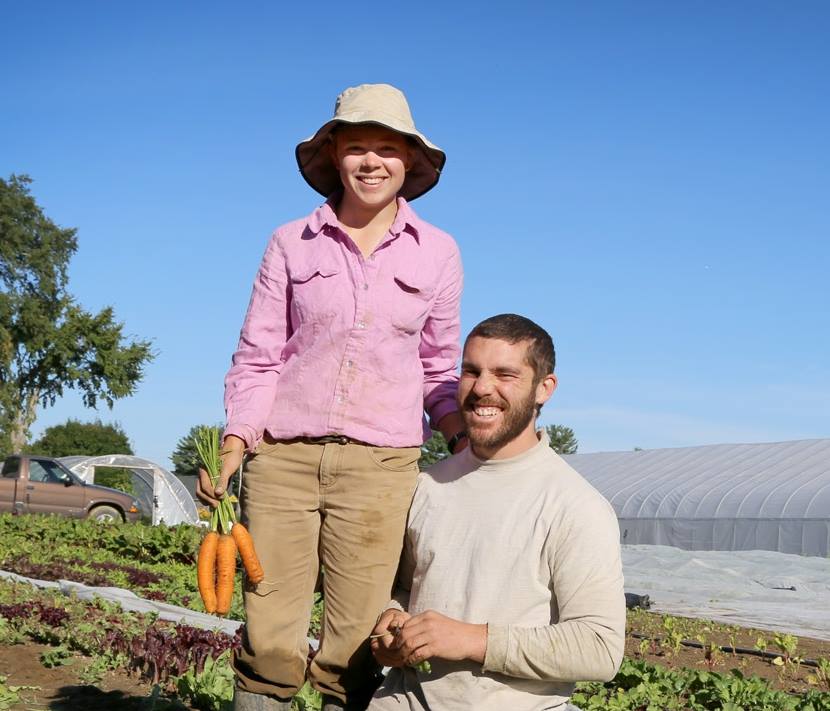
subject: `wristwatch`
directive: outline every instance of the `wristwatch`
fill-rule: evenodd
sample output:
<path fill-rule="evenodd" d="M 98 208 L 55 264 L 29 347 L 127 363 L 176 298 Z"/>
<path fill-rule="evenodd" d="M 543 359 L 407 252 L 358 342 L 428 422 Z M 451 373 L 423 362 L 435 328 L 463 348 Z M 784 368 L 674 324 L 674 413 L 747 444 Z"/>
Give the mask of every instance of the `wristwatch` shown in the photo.
<path fill-rule="evenodd" d="M 461 439 L 467 437 L 467 433 L 464 431 L 460 431 L 455 434 L 448 440 L 447 445 L 448 449 L 451 454 L 455 454 L 455 449 L 459 443 Z"/>

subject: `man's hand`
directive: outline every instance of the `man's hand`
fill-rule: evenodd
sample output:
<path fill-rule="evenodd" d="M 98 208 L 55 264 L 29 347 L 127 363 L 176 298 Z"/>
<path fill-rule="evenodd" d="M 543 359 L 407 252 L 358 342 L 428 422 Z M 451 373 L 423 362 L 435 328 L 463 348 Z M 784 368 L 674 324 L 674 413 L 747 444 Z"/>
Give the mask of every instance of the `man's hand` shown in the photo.
<path fill-rule="evenodd" d="M 199 468 L 199 477 L 196 487 L 196 494 L 200 501 L 214 508 L 218 506 L 219 500 L 227 489 L 229 480 L 238 470 L 242 463 L 245 445 L 243 440 L 230 434 L 224 439 L 221 457 L 222 463 L 219 479 L 215 488 L 211 482 L 210 477 L 204 469 Z"/>
<path fill-rule="evenodd" d="M 470 660 L 480 663 L 484 662 L 487 645 L 487 625 L 465 623 L 440 614 L 431 609 L 407 619 L 392 645 L 405 660 L 405 664 L 413 666 L 432 657 L 453 661 Z"/>
<path fill-rule="evenodd" d="M 396 609 L 388 609 L 381 616 L 372 632 L 371 649 L 376 659 L 381 665 L 391 667 L 400 667 L 405 665 L 405 657 L 396 646 L 397 636 L 403 626 L 410 618 L 409 614 Z"/>

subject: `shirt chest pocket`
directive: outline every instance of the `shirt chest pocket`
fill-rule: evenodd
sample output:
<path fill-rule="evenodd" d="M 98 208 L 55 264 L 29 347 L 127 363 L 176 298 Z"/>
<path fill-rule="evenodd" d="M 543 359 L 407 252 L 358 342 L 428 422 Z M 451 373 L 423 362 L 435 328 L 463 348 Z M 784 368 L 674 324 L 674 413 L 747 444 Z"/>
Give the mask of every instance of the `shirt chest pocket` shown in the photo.
<path fill-rule="evenodd" d="M 399 269 L 392 278 L 388 303 L 390 318 L 393 327 L 406 334 L 410 335 L 421 332 L 432 307 L 435 290 L 433 280 L 426 275 Z"/>
<path fill-rule="evenodd" d="M 339 265 L 325 261 L 318 264 L 306 264 L 298 266 L 290 271 L 291 298 L 290 302 L 291 320 L 294 325 L 324 321 L 331 321 L 343 307 L 342 303 L 344 295 L 341 284 L 341 269 Z"/>

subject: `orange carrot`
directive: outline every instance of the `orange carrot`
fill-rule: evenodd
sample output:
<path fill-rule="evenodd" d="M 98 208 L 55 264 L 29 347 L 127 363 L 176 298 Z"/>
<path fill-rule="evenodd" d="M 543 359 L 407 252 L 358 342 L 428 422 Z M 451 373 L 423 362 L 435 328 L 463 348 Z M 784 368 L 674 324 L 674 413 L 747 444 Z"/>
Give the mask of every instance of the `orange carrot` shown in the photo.
<path fill-rule="evenodd" d="M 243 564 L 248 578 L 251 583 L 256 584 L 260 582 L 264 579 L 264 572 L 261 565 L 255 550 L 252 538 L 246 527 L 240 523 L 234 523 L 231 529 L 231 534 L 236 543 Z"/>
<path fill-rule="evenodd" d="M 221 534 L 217 545 L 216 568 L 217 572 L 216 593 L 216 613 L 224 615 L 229 612 L 233 594 L 236 563 L 236 553 L 237 547 L 233 537 L 227 534 Z"/>
<path fill-rule="evenodd" d="M 217 545 L 219 540 L 219 533 L 210 530 L 204 538 L 199 549 L 197 563 L 197 576 L 198 588 L 206 610 L 210 615 L 216 611 L 216 589 L 215 580 Z"/>

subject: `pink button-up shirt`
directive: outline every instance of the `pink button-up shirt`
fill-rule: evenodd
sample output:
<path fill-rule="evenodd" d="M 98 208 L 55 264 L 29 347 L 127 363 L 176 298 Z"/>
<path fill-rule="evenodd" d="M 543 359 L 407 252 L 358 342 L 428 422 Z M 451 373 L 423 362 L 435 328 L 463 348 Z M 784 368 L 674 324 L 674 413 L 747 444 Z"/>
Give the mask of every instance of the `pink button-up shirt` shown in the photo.
<path fill-rule="evenodd" d="M 458 247 L 450 236 L 420 219 L 403 198 L 398 198 L 398 214 L 387 235 L 367 259 L 340 226 L 330 203 L 323 204 L 307 218 L 284 225 L 272 235 L 259 270 L 233 362 L 225 380 L 226 434 L 238 435 L 252 451 L 266 431 L 275 439 L 340 434 L 378 446 L 419 446 L 430 433 L 423 416 L 426 408 L 433 425 L 456 409 L 457 363 L 460 352 L 460 301 L 463 277 Z"/>

